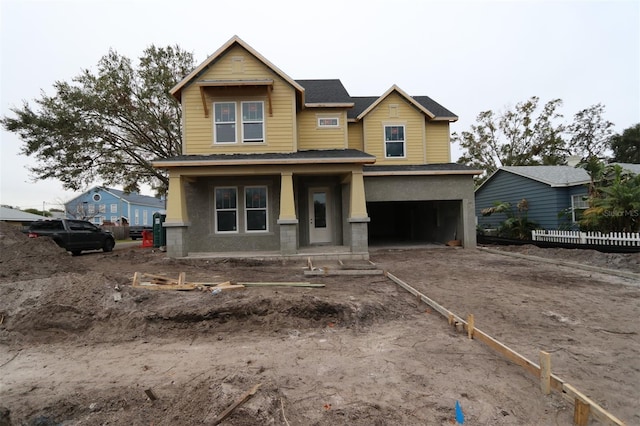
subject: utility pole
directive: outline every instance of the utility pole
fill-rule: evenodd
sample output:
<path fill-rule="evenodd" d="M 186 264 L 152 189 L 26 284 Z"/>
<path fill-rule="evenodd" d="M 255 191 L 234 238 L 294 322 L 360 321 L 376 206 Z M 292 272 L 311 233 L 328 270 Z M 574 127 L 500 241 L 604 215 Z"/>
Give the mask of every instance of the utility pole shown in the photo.
<path fill-rule="evenodd" d="M 42 216 L 45 216 L 45 201 L 43 201 L 42 214 Z"/>

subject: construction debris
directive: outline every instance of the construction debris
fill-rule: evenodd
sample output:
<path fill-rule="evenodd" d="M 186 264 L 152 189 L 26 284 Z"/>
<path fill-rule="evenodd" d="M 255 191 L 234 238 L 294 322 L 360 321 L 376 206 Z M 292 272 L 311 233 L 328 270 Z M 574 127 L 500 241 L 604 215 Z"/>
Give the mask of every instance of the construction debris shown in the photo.
<path fill-rule="evenodd" d="M 143 288 L 157 290 L 179 290 L 177 291 L 204 290 L 211 291 L 215 294 L 224 291 L 240 289 L 247 287 L 276 286 L 301 287 L 307 287 L 316 288 L 325 287 L 325 284 L 316 284 L 305 282 L 242 282 L 234 283 L 227 281 L 219 283 L 203 282 L 187 282 L 184 272 L 180 273 L 178 278 L 174 279 L 164 276 L 135 272 L 134 274 L 132 286 L 136 288 Z"/>
<path fill-rule="evenodd" d="M 303 271 L 305 276 L 333 276 L 337 275 L 360 276 L 379 275 L 383 275 L 384 271 L 377 268 L 376 264 L 370 261 L 367 263 L 351 263 L 347 264 L 338 258 L 338 264 L 336 268 L 328 267 L 329 266 L 317 267 L 313 266 L 310 258 L 307 259 L 307 270 Z"/>
<path fill-rule="evenodd" d="M 236 408 L 242 404 L 252 396 L 256 393 L 261 384 L 257 384 L 249 390 L 243 394 L 232 404 L 219 415 L 215 418 L 212 424 L 217 425 L 230 415 Z"/>

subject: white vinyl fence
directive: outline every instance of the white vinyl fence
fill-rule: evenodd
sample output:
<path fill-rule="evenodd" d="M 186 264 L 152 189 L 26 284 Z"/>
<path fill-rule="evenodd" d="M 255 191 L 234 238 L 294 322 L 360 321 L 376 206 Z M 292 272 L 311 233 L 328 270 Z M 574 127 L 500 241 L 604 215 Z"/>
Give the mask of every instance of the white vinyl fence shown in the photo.
<path fill-rule="evenodd" d="M 532 240 L 537 241 L 566 243 L 579 244 L 608 245 L 619 246 L 640 247 L 640 233 L 636 233 L 614 232 L 606 234 L 598 232 L 565 231 L 555 230 L 534 230 L 532 233 Z"/>

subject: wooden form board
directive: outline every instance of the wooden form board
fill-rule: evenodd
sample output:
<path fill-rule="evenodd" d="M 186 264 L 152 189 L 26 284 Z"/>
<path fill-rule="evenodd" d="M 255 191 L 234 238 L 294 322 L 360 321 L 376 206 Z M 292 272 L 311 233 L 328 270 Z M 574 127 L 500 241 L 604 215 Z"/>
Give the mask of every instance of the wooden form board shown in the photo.
<path fill-rule="evenodd" d="M 557 376 L 548 372 L 543 373 L 541 367 L 525 357 L 474 326 L 472 330 L 472 337 L 482 342 L 515 364 L 520 366 L 532 375 L 540 379 L 548 374 L 548 379 L 550 388 L 560 392 L 564 398 L 574 404 L 574 422 L 578 425 L 586 424 L 589 414 L 604 424 L 614 426 L 625 426 L 624 422 L 614 416 L 578 390 Z M 447 318 L 450 324 L 461 323 L 469 331 L 468 322 L 439 304 L 389 272 L 384 272 L 387 277 L 394 282 Z M 585 405 L 589 406 L 588 410 Z"/>

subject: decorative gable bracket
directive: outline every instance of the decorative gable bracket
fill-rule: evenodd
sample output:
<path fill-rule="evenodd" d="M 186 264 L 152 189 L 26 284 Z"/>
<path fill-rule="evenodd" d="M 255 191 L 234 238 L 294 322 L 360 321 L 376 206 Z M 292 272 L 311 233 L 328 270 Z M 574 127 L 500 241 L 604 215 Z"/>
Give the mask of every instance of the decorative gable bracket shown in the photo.
<path fill-rule="evenodd" d="M 198 81 L 194 84 L 199 87 L 204 111 L 204 115 L 207 119 L 209 116 L 209 109 L 206 97 L 206 88 L 209 87 L 235 88 L 244 87 L 262 87 L 266 88 L 268 103 L 268 113 L 271 118 L 273 116 L 272 101 L 271 93 L 272 93 L 274 81 L 270 79 L 263 80 L 204 80 Z"/>

